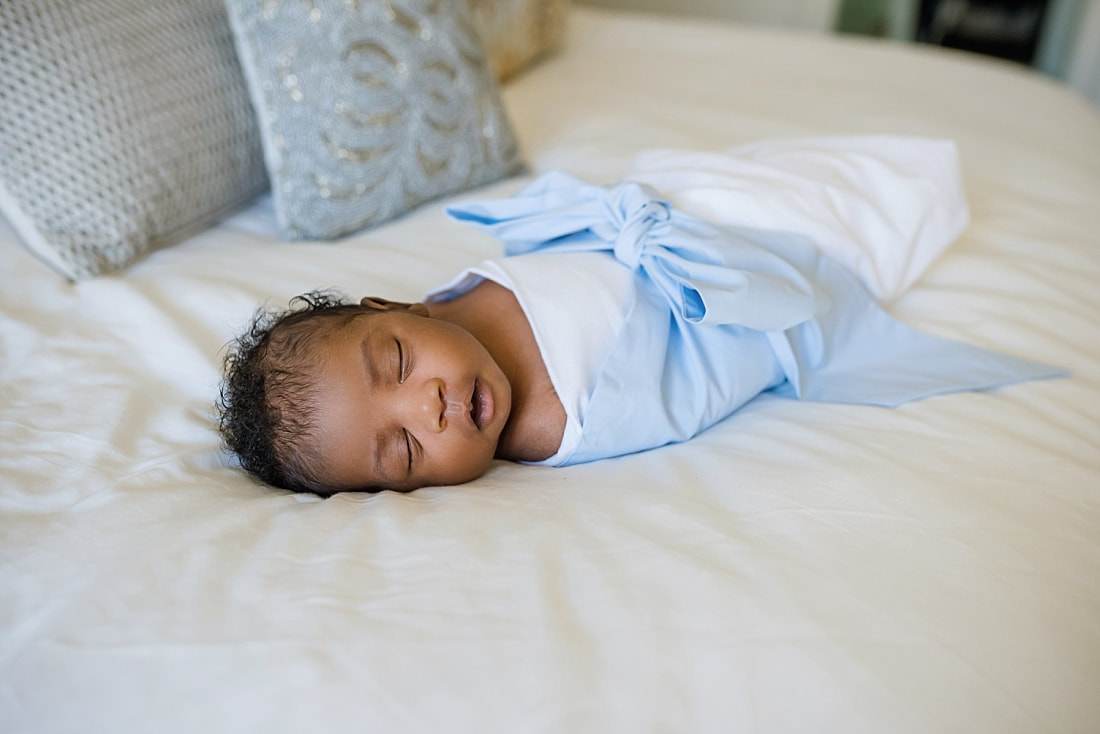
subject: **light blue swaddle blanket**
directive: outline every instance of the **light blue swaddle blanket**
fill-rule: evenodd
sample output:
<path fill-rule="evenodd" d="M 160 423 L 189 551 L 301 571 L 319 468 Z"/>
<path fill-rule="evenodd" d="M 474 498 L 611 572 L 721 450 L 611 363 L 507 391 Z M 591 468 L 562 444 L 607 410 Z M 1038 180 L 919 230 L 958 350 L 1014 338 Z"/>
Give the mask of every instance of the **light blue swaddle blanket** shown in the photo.
<path fill-rule="evenodd" d="M 987 389 L 1025 380 L 1065 376 L 1064 370 L 925 334 L 900 323 L 879 307 L 852 273 L 820 253 L 811 240 L 787 233 L 715 225 L 673 209 L 650 187 L 632 182 L 600 188 L 559 172 L 540 177 L 513 198 L 456 205 L 446 211 L 457 220 L 473 224 L 503 240 L 508 257 L 537 252 L 604 252 L 635 273 L 634 303 L 594 381 L 583 420 L 580 445 L 559 463 L 572 464 L 630 453 L 688 439 L 722 419 L 767 389 L 805 400 L 890 406 L 954 391 Z"/>

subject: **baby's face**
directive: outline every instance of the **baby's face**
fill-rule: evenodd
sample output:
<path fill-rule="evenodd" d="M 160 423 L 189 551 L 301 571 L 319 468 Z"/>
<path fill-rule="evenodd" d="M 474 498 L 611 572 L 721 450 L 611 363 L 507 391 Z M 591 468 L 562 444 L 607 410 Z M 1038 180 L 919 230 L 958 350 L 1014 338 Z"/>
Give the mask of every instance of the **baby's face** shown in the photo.
<path fill-rule="evenodd" d="M 322 476 L 336 488 L 383 488 L 409 490 L 424 486 L 462 483 L 480 476 L 489 466 L 511 409 L 511 387 L 505 375 L 481 343 L 467 331 L 451 323 L 401 310 L 360 315 L 321 342 L 318 356 L 318 414 Z"/>

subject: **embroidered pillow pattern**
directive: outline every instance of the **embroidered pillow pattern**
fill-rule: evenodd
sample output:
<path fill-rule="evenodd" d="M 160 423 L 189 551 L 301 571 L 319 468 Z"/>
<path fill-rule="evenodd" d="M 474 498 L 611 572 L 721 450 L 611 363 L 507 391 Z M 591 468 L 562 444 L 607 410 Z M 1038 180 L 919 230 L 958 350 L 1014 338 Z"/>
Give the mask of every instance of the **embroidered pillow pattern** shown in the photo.
<path fill-rule="evenodd" d="M 475 187 L 517 172 L 520 162 L 516 141 L 465 3 L 445 0 L 227 0 L 239 50 L 261 125 L 265 155 L 281 235 L 287 239 L 329 239 L 387 221 L 426 201 Z"/>

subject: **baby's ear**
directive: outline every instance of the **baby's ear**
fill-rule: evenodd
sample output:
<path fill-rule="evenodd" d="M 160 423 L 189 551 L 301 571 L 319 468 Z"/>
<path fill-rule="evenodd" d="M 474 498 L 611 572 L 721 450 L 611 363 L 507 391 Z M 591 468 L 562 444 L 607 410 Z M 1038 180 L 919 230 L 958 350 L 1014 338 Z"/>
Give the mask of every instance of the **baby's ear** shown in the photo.
<path fill-rule="evenodd" d="M 382 311 L 407 311 L 415 315 L 429 317 L 429 309 L 424 303 L 411 303 L 390 301 L 386 299 L 375 297 L 365 297 L 360 301 L 360 305 L 371 310 Z"/>

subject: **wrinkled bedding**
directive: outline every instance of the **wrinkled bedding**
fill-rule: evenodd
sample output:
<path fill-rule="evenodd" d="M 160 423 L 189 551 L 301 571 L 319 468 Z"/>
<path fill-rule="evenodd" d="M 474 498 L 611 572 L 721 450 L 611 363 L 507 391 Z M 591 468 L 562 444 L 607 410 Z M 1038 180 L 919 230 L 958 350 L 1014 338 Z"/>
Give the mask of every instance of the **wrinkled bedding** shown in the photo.
<path fill-rule="evenodd" d="M 576 8 L 564 50 L 503 89 L 530 173 L 416 211 L 386 225 L 332 244 L 279 242 L 269 199 L 113 277 L 69 284 L 28 253 L 0 221 L 0 726 L 3 732 L 440 732 L 1092 732 L 1100 721 L 1095 695 L 1100 668 L 1100 115 L 1083 98 L 1028 70 L 955 52 Z M 212 410 L 224 347 L 261 302 L 276 304 L 318 286 L 409 301 L 500 250 L 495 239 L 445 218 L 443 204 L 511 195 L 537 174 L 557 168 L 599 184 L 618 180 L 643 149 L 724 150 L 764 139 L 882 133 L 935 137 L 956 142 L 971 224 L 889 308 L 898 319 L 930 333 L 1068 368 L 1072 377 L 883 408 L 802 403 L 766 395 L 694 440 L 645 453 L 560 469 L 499 463 L 470 486 L 320 499 L 271 490 L 252 481 L 220 449 Z"/>

